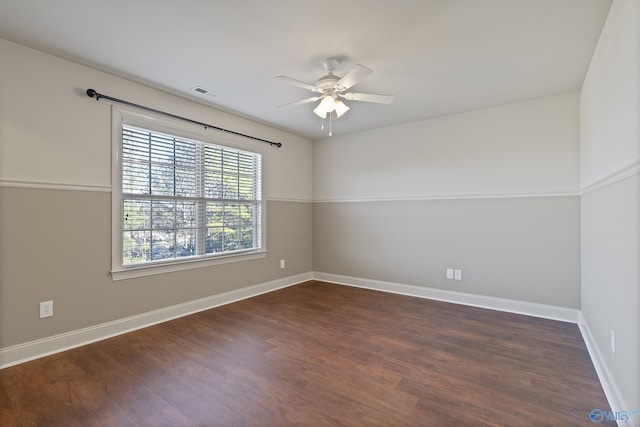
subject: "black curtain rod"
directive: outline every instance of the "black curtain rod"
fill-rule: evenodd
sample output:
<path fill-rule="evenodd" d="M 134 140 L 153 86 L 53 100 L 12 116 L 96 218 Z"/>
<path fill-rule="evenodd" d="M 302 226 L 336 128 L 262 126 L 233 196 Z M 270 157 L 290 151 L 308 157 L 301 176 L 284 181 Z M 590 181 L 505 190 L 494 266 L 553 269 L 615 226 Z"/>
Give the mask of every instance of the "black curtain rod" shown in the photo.
<path fill-rule="evenodd" d="M 97 102 L 102 98 L 115 102 L 166 116 L 184 121 L 204 127 L 206 129 L 211 128 L 223 132 L 247 138 L 279 147 L 283 146 L 281 142 L 275 142 L 248 135 L 216 126 L 197 121 L 187 118 L 162 111 L 151 108 L 120 99 L 101 94 L 93 89 L 87 89 L 86 93 L 88 97 L 95 98 Z"/>

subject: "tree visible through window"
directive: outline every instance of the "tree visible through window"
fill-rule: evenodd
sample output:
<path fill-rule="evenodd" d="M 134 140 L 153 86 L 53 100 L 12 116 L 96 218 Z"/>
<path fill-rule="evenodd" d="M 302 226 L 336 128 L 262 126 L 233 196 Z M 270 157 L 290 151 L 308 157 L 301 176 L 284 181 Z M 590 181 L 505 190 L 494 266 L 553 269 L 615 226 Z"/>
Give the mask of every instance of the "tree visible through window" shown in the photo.
<path fill-rule="evenodd" d="M 123 124 L 121 161 L 122 181 L 122 262 L 123 266 L 189 257 L 203 257 L 255 250 L 260 248 L 261 206 L 261 158 L 260 154 L 200 142 Z"/>

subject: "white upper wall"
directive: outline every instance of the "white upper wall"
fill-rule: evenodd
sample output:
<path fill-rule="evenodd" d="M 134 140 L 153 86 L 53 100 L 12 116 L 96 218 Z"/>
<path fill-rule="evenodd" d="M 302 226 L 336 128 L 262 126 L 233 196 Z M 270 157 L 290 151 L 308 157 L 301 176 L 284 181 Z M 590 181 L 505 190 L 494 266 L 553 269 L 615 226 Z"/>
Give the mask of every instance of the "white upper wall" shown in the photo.
<path fill-rule="evenodd" d="M 109 190 L 111 185 L 111 109 L 108 101 L 95 101 L 86 96 L 85 89 L 92 88 L 101 93 L 264 139 L 283 142 L 283 148 L 267 147 L 257 141 L 255 146 L 264 149 L 264 197 L 270 199 L 311 201 L 311 141 L 240 117 L 50 55 L 0 39 L 0 55 L 2 62 L 0 69 L 0 184 L 15 185 L 58 185 Z"/>
<path fill-rule="evenodd" d="M 612 6 L 583 85 L 581 96 L 581 187 L 587 188 L 612 175 L 617 174 L 626 169 L 637 167 L 640 160 L 640 130 L 638 114 L 640 110 L 640 34 L 640 0 L 615 0 Z"/>
<path fill-rule="evenodd" d="M 336 200 L 390 199 L 547 194 L 577 194 L 579 189 L 579 93 L 571 93 L 480 110 L 343 136 L 336 136 L 313 142 L 313 197 L 317 201 Z M 339 130 L 339 120 L 334 126 Z"/>

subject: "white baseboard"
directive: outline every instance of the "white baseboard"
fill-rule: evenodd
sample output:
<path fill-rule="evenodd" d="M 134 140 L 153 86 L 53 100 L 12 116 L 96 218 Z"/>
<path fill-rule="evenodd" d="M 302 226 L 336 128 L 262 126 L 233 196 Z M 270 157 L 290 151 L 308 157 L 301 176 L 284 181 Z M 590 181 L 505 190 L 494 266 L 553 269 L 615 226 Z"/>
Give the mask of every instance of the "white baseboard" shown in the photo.
<path fill-rule="evenodd" d="M 624 398 L 613 376 L 594 339 L 590 329 L 581 311 L 579 317 L 578 325 L 595 369 L 608 401 L 612 412 L 634 410 L 638 408 L 630 408 Z M 627 421 L 618 420 L 618 426 L 635 427 L 640 426 L 636 421 L 639 415 L 635 415 Z"/>
<path fill-rule="evenodd" d="M 441 301 L 525 315 L 573 323 L 578 323 L 579 310 L 548 305 L 520 301 L 458 292 L 417 286 L 352 277 L 319 272 L 313 272 L 312 277 L 317 280 L 338 284 L 357 287 Z"/>
<path fill-rule="evenodd" d="M 122 334 L 181 317 L 266 293 L 307 281 L 311 279 L 311 273 L 304 273 L 219 294 L 117 320 L 61 334 L 13 346 L 0 349 L 0 369 L 15 365 Z"/>

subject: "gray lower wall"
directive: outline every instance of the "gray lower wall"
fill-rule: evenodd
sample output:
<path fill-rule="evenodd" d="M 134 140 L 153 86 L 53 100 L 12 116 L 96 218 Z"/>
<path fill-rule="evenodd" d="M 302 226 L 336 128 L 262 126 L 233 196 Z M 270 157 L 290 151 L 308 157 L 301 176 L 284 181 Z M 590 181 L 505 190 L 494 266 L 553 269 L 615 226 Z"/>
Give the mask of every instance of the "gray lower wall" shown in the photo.
<path fill-rule="evenodd" d="M 480 199 L 316 203 L 313 207 L 313 271 L 420 286 L 578 309 L 580 304 L 580 203 L 577 197 L 492 198 Z M 446 280 L 445 272 L 447 267 L 463 269 L 463 281 Z"/>
<path fill-rule="evenodd" d="M 0 349 L 6 347 L 127 317 L 240 288 L 312 271 L 311 242 L 312 230 L 311 203 L 267 201 L 267 256 L 263 259 L 233 263 L 141 278 L 113 282 L 109 274 L 111 263 L 111 193 L 105 192 L 73 191 L 0 187 Z M 39 301 L 54 300 L 54 317 L 39 320 Z M 279 269 L 279 259 L 286 259 L 286 269 Z"/>

